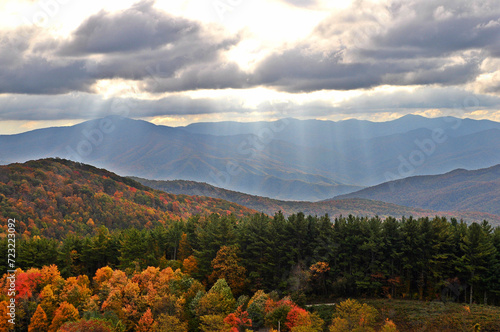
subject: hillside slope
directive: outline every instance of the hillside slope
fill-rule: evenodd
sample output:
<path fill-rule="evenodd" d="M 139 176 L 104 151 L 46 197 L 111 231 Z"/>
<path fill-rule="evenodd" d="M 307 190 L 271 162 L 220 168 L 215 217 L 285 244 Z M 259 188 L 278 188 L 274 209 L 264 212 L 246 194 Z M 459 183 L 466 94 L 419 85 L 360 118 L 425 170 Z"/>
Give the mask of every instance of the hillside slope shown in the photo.
<path fill-rule="evenodd" d="M 44 235 L 57 238 L 68 233 L 90 234 L 101 224 L 111 229 L 134 227 L 141 228 L 164 224 L 168 220 L 178 220 L 197 214 L 206 214 L 217 213 L 225 215 L 232 213 L 239 217 L 257 212 L 231 202 L 208 197 L 167 194 L 147 187 L 131 179 L 122 177 L 103 169 L 62 159 L 44 159 L 24 163 L 0 166 L 0 219 L 14 218 L 19 222 L 17 232 L 29 235 Z M 6 222 L 2 227 L 6 231 Z"/>
<path fill-rule="evenodd" d="M 396 217 L 409 216 L 421 217 L 428 216 L 432 217 L 438 215 L 460 219 L 470 222 L 474 221 L 479 222 L 486 219 L 495 224 L 500 224 L 500 216 L 487 213 L 470 211 L 452 212 L 441 211 L 439 212 L 428 209 L 422 209 L 398 205 L 370 199 L 352 198 L 338 199 L 319 202 L 295 201 L 284 201 L 263 197 L 246 194 L 215 187 L 205 183 L 178 180 L 174 181 L 164 181 L 150 180 L 139 178 L 132 178 L 135 180 L 147 186 L 170 193 L 178 194 L 197 195 L 207 196 L 227 200 L 267 214 L 272 215 L 278 211 L 282 211 L 285 216 L 300 212 L 313 215 L 320 215 L 328 214 L 332 217 L 342 215 L 378 216 L 383 217 L 392 216 Z"/>
<path fill-rule="evenodd" d="M 417 176 L 388 182 L 345 195 L 339 196 L 333 199 L 355 198 L 375 199 L 391 203 L 412 207 L 416 207 L 441 211 L 478 211 L 500 215 L 500 164 L 486 169 L 472 170 L 458 169 L 445 174 L 429 176 Z"/>

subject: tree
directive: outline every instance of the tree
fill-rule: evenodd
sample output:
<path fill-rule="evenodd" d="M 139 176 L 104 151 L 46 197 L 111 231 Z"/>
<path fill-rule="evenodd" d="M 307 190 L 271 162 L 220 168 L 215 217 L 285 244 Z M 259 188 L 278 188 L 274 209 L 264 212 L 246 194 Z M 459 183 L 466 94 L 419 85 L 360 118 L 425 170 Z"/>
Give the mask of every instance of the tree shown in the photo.
<path fill-rule="evenodd" d="M 318 286 L 318 289 L 322 289 L 321 290 L 324 295 L 326 292 L 326 275 L 330 269 L 329 264 L 326 262 L 318 262 L 310 266 L 309 271 L 311 280 Z"/>
<path fill-rule="evenodd" d="M 90 282 L 86 275 L 81 275 L 77 277 L 70 277 L 66 279 L 66 282 L 60 293 L 60 301 L 65 301 L 69 303 L 74 305 L 77 309 L 82 310 L 89 300 L 92 292 L 89 288 Z"/>
<path fill-rule="evenodd" d="M 231 332 L 235 332 L 244 331 L 251 327 L 252 325 L 252 321 L 248 317 L 248 312 L 242 310 L 242 306 L 240 305 L 234 313 L 230 313 L 225 319 L 224 317 L 224 322 L 229 326 L 231 327 Z"/>
<path fill-rule="evenodd" d="M 263 290 L 259 290 L 251 298 L 248 303 L 247 311 L 252 322 L 252 329 L 257 330 L 264 326 L 265 314 L 266 314 L 265 309 L 265 305 L 269 297 Z"/>
<path fill-rule="evenodd" d="M 297 306 L 293 306 L 289 312 L 288 312 L 285 325 L 291 330 L 295 327 L 298 326 L 306 326 L 311 324 L 310 315 L 307 311 Z"/>
<path fill-rule="evenodd" d="M 78 310 L 71 304 L 67 302 L 62 302 L 54 314 L 54 317 L 50 326 L 48 330 L 50 332 L 56 332 L 65 322 L 78 320 L 80 318 Z"/>
<path fill-rule="evenodd" d="M 199 317 L 207 315 L 222 315 L 222 319 L 223 318 L 233 311 L 236 301 L 232 293 L 230 288 L 224 279 L 219 279 L 209 291 L 199 300 L 196 312 Z"/>
<path fill-rule="evenodd" d="M 190 255 L 190 256 L 183 260 L 183 264 L 182 264 L 184 272 L 190 275 L 194 275 L 198 270 L 198 266 L 197 261 L 194 255 Z"/>
<path fill-rule="evenodd" d="M 224 317 L 221 315 L 205 315 L 200 317 L 201 322 L 200 325 L 200 330 L 204 332 L 228 332 L 230 331 L 230 327 L 224 322 Z"/>
<path fill-rule="evenodd" d="M 238 263 L 241 261 L 237 255 L 237 251 L 235 247 L 227 246 L 222 246 L 218 251 L 216 256 L 212 262 L 213 271 L 209 278 L 212 282 L 219 279 L 225 279 L 232 291 L 236 294 L 240 294 L 245 286 L 245 275 L 246 269 Z"/>
<path fill-rule="evenodd" d="M 374 323 L 378 314 L 376 309 L 366 304 L 361 304 L 356 300 L 348 299 L 337 305 L 335 315 L 329 330 L 331 332 L 367 331 L 374 331 L 372 326 Z"/>
<path fill-rule="evenodd" d="M 461 257 L 462 269 L 469 273 L 470 291 L 469 301 L 472 305 L 473 297 L 473 286 L 481 283 L 484 272 L 488 270 L 488 264 L 493 260 L 496 253 L 496 249 L 493 245 L 490 239 L 478 223 L 472 223 L 469 227 L 466 236 L 464 237 L 460 246 L 464 253 L 465 254 Z"/>
<path fill-rule="evenodd" d="M 114 332 L 115 330 L 111 323 L 107 321 L 99 319 L 91 319 L 89 320 L 80 320 L 76 322 L 67 322 L 62 325 L 58 332 Z"/>
<path fill-rule="evenodd" d="M 158 319 L 157 324 L 154 330 L 152 331 L 159 332 L 187 332 L 188 330 L 188 326 L 187 322 L 181 322 L 177 317 L 169 315 L 164 314 Z"/>
<path fill-rule="evenodd" d="M 383 326 L 382 327 L 381 332 L 397 332 L 397 328 L 395 323 L 387 318 L 385 321 Z"/>
<path fill-rule="evenodd" d="M 177 258 L 182 261 L 186 259 L 190 256 L 192 255 L 193 249 L 192 251 L 192 246 L 189 244 L 188 237 L 186 233 L 182 233 L 181 238 L 179 244 L 179 248 Z"/>
<path fill-rule="evenodd" d="M 148 308 L 146 312 L 142 315 L 137 325 L 136 326 L 136 331 L 139 332 L 150 332 L 154 331 L 156 327 L 156 323 L 154 321 L 152 313 L 150 308 Z"/>
<path fill-rule="evenodd" d="M 0 304 L 0 330 L 3 331 L 9 331 L 10 327 L 11 329 L 12 324 L 8 322 L 8 321 L 10 317 L 7 315 L 8 311 L 8 302 L 6 301 L 1 301 Z"/>
<path fill-rule="evenodd" d="M 49 327 L 47 316 L 41 305 L 38 305 L 36 310 L 34 314 L 31 319 L 30 325 L 28 327 L 28 332 L 43 332 L 47 331 L 48 325 Z"/>

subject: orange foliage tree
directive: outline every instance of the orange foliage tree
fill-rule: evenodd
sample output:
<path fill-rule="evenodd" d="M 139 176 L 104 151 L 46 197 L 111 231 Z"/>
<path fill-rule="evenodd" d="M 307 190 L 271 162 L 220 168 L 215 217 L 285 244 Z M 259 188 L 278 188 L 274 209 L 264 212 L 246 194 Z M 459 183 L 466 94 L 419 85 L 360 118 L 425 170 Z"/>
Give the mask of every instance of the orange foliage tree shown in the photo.
<path fill-rule="evenodd" d="M 46 313 L 40 305 L 38 305 L 36 310 L 31 319 L 30 325 L 28 327 L 28 332 L 44 332 L 48 330 L 49 325 Z"/>
<path fill-rule="evenodd" d="M 240 265 L 240 259 L 237 255 L 237 248 L 230 246 L 222 246 L 217 253 L 211 264 L 213 269 L 213 271 L 209 278 L 212 282 L 219 279 L 225 279 L 227 283 L 235 294 L 240 294 L 244 289 L 246 281 L 246 268 Z"/>
<path fill-rule="evenodd" d="M 152 313 L 150 308 L 148 308 L 144 314 L 141 317 L 137 325 L 136 326 L 136 330 L 134 331 L 141 332 L 151 332 L 155 330 L 156 324 L 154 321 Z"/>
<path fill-rule="evenodd" d="M 67 302 L 63 302 L 55 312 L 54 317 L 50 326 L 47 332 L 56 332 L 65 322 L 78 320 L 80 318 L 78 310 L 71 304 Z"/>
<path fill-rule="evenodd" d="M 191 275 L 192 275 L 198 271 L 198 266 L 197 261 L 194 255 L 190 255 L 185 259 L 183 261 L 183 271 L 188 274 Z"/>

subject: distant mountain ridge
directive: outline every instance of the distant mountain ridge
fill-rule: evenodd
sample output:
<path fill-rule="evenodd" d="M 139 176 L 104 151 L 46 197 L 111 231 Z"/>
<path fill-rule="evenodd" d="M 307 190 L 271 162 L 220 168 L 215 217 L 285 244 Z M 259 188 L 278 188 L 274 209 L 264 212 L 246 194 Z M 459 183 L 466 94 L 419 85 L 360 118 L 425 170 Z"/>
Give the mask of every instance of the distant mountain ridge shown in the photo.
<path fill-rule="evenodd" d="M 500 163 L 500 123 L 484 120 L 459 119 L 449 117 L 432 119 L 411 115 L 383 123 L 357 120 L 330 121 L 285 119 L 251 124 L 230 122 L 193 124 L 185 127 L 160 126 L 144 121 L 114 116 L 88 121 L 74 126 L 42 129 L 15 135 L 0 135 L 0 160 L 9 163 L 49 157 L 58 157 L 77 161 L 108 169 L 121 175 L 161 180 L 189 180 L 208 183 L 226 189 L 283 200 L 318 201 L 349 193 L 390 180 L 416 175 L 441 174 L 457 168 L 475 169 L 487 167 Z M 430 153 L 422 150 L 421 145 L 431 140 L 433 145 Z M 442 138 L 439 142 L 434 141 L 435 136 Z"/>
<path fill-rule="evenodd" d="M 207 196 L 227 200 L 267 214 L 272 215 L 278 211 L 282 211 L 284 215 L 289 215 L 300 212 L 313 215 L 321 215 L 328 214 L 332 217 L 351 214 L 355 215 L 387 217 L 388 216 L 399 217 L 406 216 L 423 217 L 427 216 L 432 217 L 436 215 L 445 216 L 451 218 L 463 219 L 470 222 L 474 221 L 479 222 L 486 219 L 494 224 L 500 224 L 500 215 L 481 212 L 467 211 L 441 211 L 439 212 L 428 209 L 424 209 L 408 206 L 404 206 L 388 203 L 373 199 L 353 198 L 345 198 L 333 199 L 320 202 L 290 201 L 282 201 L 269 198 L 251 195 L 215 187 L 205 183 L 200 183 L 193 181 L 185 181 L 181 180 L 167 181 L 151 180 L 140 178 L 132 177 L 132 179 L 146 186 L 169 193 L 178 194 Z"/>
<path fill-rule="evenodd" d="M 441 175 L 423 176 L 417 176 L 389 182 L 348 194 L 335 197 L 334 199 L 354 198 L 375 199 L 395 204 L 439 211 L 477 211 L 500 215 L 500 164 L 492 167 L 476 170 L 457 169 Z"/>

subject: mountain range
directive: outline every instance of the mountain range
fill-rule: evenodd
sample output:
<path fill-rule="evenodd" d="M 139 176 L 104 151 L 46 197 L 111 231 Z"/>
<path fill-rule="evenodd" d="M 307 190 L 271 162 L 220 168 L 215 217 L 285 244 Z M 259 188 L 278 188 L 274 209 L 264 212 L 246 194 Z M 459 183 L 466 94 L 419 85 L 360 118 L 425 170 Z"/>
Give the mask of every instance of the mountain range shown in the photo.
<path fill-rule="evenodd" d="M 439 211 L 477 211 L 500 215 L 500 164 L 486 169 L 472 170 L 457 169 L 444 174 L 429 176 L 417 176 L 389 182 L 337 197 L 334 200 L 340 199 L 353 198 L 374 199 L 395 204 Z"/>
<path fill-rule="evenodd" d="M 185 127 L 158 126 L 145 121 L 113 116 L 89 121 L 73 126 L 41 129 L 15 135 L 0 135 L 0 159 L 3 163 L 22 162 L 33 159 L 58 157 L 86 163 L 112 171 L 124 176 L 134 176 L 158 180 L 188 180 L 207 183 L 222 188 L 282 200 L 318 201 L 353 192 L 388 181 L 416 175 L 428 175 L 444 173 L 458 168 L 473 169 L 489 167 L 500 162 L 500 123 L 486 120 L 461 119 L 450 117 L 432 119 L 412 115 L 386 122 L 373 122 L 357 120 L 330 121 L 286 119 L 248 123 L 226 122 L 192 124 Z"/>

